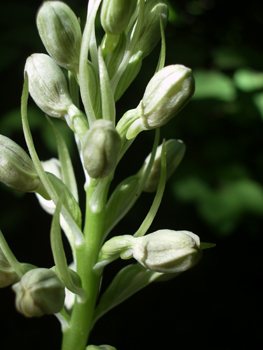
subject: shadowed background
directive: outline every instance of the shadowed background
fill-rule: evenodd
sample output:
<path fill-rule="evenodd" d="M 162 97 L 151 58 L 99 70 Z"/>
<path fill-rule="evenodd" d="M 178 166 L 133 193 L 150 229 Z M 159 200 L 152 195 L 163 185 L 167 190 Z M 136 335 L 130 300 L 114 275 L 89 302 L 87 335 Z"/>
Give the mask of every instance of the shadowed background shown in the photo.
<path fill-rule="evenodd" d="M 105 315 L 97 324 L 89 341 L 94 344 L 111 344 L 119 350 L 148 349 L 191 349 L 198 343 L 203 349 L 230 350 L 241 347 L 255 350 L 262 349 L 262 296 L 263 152 L 262 136 L 263 132 L 263 49 L 257 35 L 263 30 L 263 5 L 255 1 L 248 2 L 240 1 L 239 6 L 232 9 L 228 2 L 216 0 L 182 1 L 170 1 L 170 20 L 166 28 L 167 50 L 166 64 L 180 63 L 192 68 L 196 81 L 196 93 L 187 107 L 161 131 L 161 137 L 182 139 L 186 144 L 187 150 L 183 161 L 173 176 L 168 182 L 162 205 L 149 232 L 162 228 L 190 230 L 199 235 L 202 241 L 217 243 L 216 247 L 204 252 L 202 261 L 193 269 L 166 283 L 154 283 Z M 17 0 L 0 3 L 0 52 L 1 98 L 0 133 L 11 138 L 26 149 L 21 127 L 19 110 L 25 59 L 34 52 L 46 52 L 38 36 L 34 18 L 42 1 Z M 40 209 L 34 195 L 16 193 L 0 184 L 0 227 L 18 259 L 43 267 L 51 267 L 53 263 L 49 240 L 51 217 Z M 28 350 L 59 349 L 61 340 L 59 323 L 54 316 L 46 316 L 39 319 L 26 319 L 14 310 L 14 293 L 8 288 L 0 290 L 1 349 L 24 348 Z M 56 156 L 55 143 L 43 113 L 29 100 L 29 118 L 37 151 L 42 161 Z M 150 56 L 144 60 L 142 71 L 117 105 L 118 118 L 128 109 L 136 107 L 143 94 L 146 85 L 154 72 L 158 58 L 159 45 Z M 136 172 L 150 151 L 154 132 L 145 132 L 140 135 L 118 168 L 113 186 L 126 177 Z M 131 234 L 136 231 L 151 205 L 153 195 L 144 193 L 126 218 L 116 228 L 112 234 Z M 67 141 L 71 152 L 81 194 L 84 180 L 72 136 L 62 122 L 57 124 Z M 86 9 L 86 2 L 82 0 L 67 1 L 84 26 Z M 114 275 L 125 263 L 117 261 L 105 269 L 102 291 L 107 286 Z M 82 208 L 85 200 L 81 196 Z"/>

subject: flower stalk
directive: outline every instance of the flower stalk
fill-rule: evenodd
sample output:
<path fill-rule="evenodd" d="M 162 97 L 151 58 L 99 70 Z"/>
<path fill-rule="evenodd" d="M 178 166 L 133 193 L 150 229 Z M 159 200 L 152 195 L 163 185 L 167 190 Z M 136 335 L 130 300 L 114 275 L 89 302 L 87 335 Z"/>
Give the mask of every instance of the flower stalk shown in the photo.
<path fill-rule="evenodd" d="M 189 101 L 194 92 L 194 81 L 191 69 L 181 65 L 165 66 L 165 40 L 164 29 L 168 19 L 168 7 L 163 0 L 89 0 L 87 18 L 83 33 L 76 15 L 67 5 L 59 1 L 45 1 L 37 14 L 37 26 L 40 37 L 49 55 L 37 52 L 28 58 L 25 65 L 21 109 L 22 126 L 30 157 L 21 147 L 7 137 L 0 135 L 0 181 L 15 190 L 26 192 L 35 192 L 40 205 L 52 218 L 50 237 L 54 266 L 50 268 L 38 267 L 28 263 L 20 263 L 12 252 L 0 230 L 0 287 L 11 285 L 16 295 L 16 308 L 27 317 L 40 317 L 45 314 L 55 314 L 62 327 L 62 350 L 115 350 L 111 345 L 88 345 L 90 333 L 96 322 L 102 315 L 158 278 L 169 279 L 194 266 L 202 256 L 202 247 L 207 248 L 212 245 L 201 244 L 198 236 L 190 231 L 160 230 L 147 234 L 161 204 L 166 182 L 180 163 L 185 153 L 185 146 L 181 140 L 163 140 L 159 148 L 160 128 L 174 118 Z M 47 117 L 56 140 L 58 155 L 46 161 L 40 161 L 31 132 L 27 114 L 28 94 Z M 130 86 L 142 67 L 144 58 L 149 55 L 160 39 L 161 43 L 159 62 L 137 107 L 125 112 L 123 116 L 119 116 L 116 103 Z M 140 132 L 156 130 L 151 152 L 138 170 L 112 189 L 113 179 L 122 159 Z M 119 221 L 123 219 L 143 192 L 156 192 L 147 215 L 132 236 L 124 233 L 107 240 L 108 236 Z M 84 190 L 86 199 L 84 211 L 79 204 L 79 188 L 67 144 L 50 117 L 55 118 L 69 127 L 74 136 L 85 178 Z M 126 259 L 134 258 L 137 262 L 127 266 L 116 274 L 105 293 L 100 295 L 100 285 L 106 265 L 119 258 Z M 99 16 L 105 33 L 101 43 L 97 45 L 95 21 Z M 63 232 L 70 244 L 72 263 L 66 255 L 62 238 Z M 67 70 L 67 75 L 60 67 Z"/>

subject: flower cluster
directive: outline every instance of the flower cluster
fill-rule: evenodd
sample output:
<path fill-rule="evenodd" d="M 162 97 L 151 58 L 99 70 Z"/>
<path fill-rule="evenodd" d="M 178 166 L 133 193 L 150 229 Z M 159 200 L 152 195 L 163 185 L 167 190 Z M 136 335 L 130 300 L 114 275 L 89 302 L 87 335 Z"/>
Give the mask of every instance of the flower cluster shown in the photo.
<path fill-rule="evenodd" d="M 76 14 L 62 1 L 44 1 L 37 14 L 37 29 L 48 54 L 34 53 L 26 61 L 24 73 L 25 80 L 21 105 L 23 130 L 30 156 L 19 146 L 7 137 L 0 135 L 0 181 L 15 190 L 26 192 L 35 192 L 42 208 L 53 216 L 50 235 L 54 266 L 50 269 L 20 263 L 10 249 L 2 233 L 0 237 L 0 287 L 11 285 L 16 295 L 16 308 L 27 317 L 55 314 L 61 323 L 63 335 L 62 349 L 116 349 L 108 345 L 90 345 L 86 348 L 90 331 L 95 322 L 106 312 L 154 280 L 168 274 L 172 277 L 193 267 L 202 256 L 202 245 L 198 236 L 188 231 L 160 230 L 146 235 L 161 202 L 166 182 L 181 162 L 185 152 L 185 144 L 180 140 L 169 140 L 159 145 L 159 128 L 169 122 L 190 100 L 194 92 L 194 80 L 191 69 L 179 64 L 165 66 L 165 44 L 164 29 L 168 20 L 168 5 L 162 0 L 89 0 L 87 19 L 83 32 Z M 40 109 L 46 114 L 57 141 L 58 157 L 41 163 L 35 149 L 27 117 L 27 102 L 29 94 Z M 124 180 L 108 194 L 118 164 L 139 133 L 155 129 L 155 138 L 151 153 L 146 158 L 139 171 Z M 156 70 L 136 108 L 129 110 L 122 116 L 118 116 L 116 101 L 120 99 L 140 71 L 145 57 L 149 55 L 160 40 L 162 46 Z M 134 235 L 120 235 L 107 240 L 108 234 L 133 206 L 143 192 L 156 192 L 153 203 L 146 217 Z M 85 176 L 84 188 L 86 195 L 85 221 L 82 227 L 82 214 L 78 199 L 78 188 L 67 146 L 56 125 L 49 117 L 55 118 L 68 125 L 74 134 Z M 120 257 L 124 259 L 134 258 L 137 262 L 119 271 L 97 304 L 97 297 L 104 266 Z M 61 235 L 62 228 L 72 249 L 73 265 L 68 265 Z M 101 25 L 105 34 L 98 46 L 95 30 L 95 19 L 100 8 Z"/>

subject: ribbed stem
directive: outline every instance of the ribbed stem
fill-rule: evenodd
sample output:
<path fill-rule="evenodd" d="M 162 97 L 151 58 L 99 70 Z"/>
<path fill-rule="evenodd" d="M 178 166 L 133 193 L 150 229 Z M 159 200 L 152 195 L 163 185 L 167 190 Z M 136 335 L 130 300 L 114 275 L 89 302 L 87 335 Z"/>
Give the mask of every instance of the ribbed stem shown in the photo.
<path fill-rule="evenodd" d="M 92 212 L 89 202 L 96 188 L 92 186 L 92 181 L 87 190 L 86 221 L 84 230 L 85 242 L 86 243 L 76 249 L 76 254 L 77 272 L 81 278 L 82 282 L 82 286 L 88 293 L 88 299 L 83 303 L 76 297 L 71 316 L 68 329 L 67 327 L 63 333 L 62 350 L 85 350 L 91 329 L 92 326 L 93 314 L 97 298 L 101 276 L 93 272 L 93 267 L 96 262 L 101 246 L 101 239 L 103 232 L 103 228 L 105 209 L 105 203 L 100 212 Z M 95 180 L 95 184 L 99 186 L 99 185 Z"/>

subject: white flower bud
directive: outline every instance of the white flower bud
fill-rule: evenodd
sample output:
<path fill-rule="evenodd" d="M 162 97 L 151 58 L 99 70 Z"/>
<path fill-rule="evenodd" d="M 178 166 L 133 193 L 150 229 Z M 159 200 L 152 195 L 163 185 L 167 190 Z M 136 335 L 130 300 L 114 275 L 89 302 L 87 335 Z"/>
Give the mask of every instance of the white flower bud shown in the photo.
<path fill-rule="evenodd" d="M 29 91 L 31 96 L 40 109 L 50 116 L 58 118 L 63 118 L 68 114 L 68 109 L 73 103 L 68 91 L 67 83 L 63 72 L 53 59 L 47 55 L 43 54 L 33 54 L 26 60 L 25 71 L 27 72 L 29 81 Z"/>
<path fill-rule="evenodd" d="M 72 10 L 64 3 L 60 1 L 45 1 L 40 8 L 37 17 L 37 27 L 43 43 L 47 51 L 54 60 L 61 66 L 78 74 L 79 59 L 81 43 L 82 39 L 80 25 L 76 16 Z"/>
<path fill-rule="evenodd" d="M 200 260 L 202 253 L 200 246 L 200 240 L 198 236 L 188 231 L 175 231 L 166 229 L 164 230 L 160 230 L 142 237 L 137 237 L 134 242 L 132 249 L 126 251 L 122 256 L 122 258 L 128 258 L 132 255 L 136 260 L 146 268 L 157 272 L 166 273 L 173 273 L 182 272 L 191 268 Z"/>
<path fill-rule="evenodd" d="M 121 146 L 121 139 L 112 122 L 101 119 L 97 119 L 91 126 L 84 137 L 83 142 L 83 154 L 84 166 L 88 173 L 90 177 L 94 178 L 105 177 L 109 175 L 113 171 L 117 164 L 118 157 Z"/>
<path fill-rule="evenodd" d="M 142 100 L 136 109 L 138 116 L 137 120 L 134 121 L 127 132 L 127 139 L 131 139 L 135 137 L 143 130 L 147 130 L 154 129 L 166 124 L 173 117 L 188 103 L 194 92 L 195 85 L 191 69 L 181 65 L 171 65 L 166 67 L 165 67 L 153 76 L 147 86 Z"/>
<path fill-rule="evenodd" d="M 64 305 L 65 293 L 65 286 L 54 272 L 51 270 L 43 268 L 37 268 L 29 271 L 24 274 L 21 280 L 12 287 L 16 294 L 16 309 L 28 317 L 39 317 L 45 314 L 51 314 L 60 312 Z"/>
<path fill-rule="evenodd" d="M 136 8 L 137 0 L 103 0 L 102 3 L 100 19 L 101 17 L 101 23 L 103 28 L 107 34 L 118 35 L 122 33 L 126 28 Z"/>
<path fill-rule="evenodd" d="M 2 182 L 7 186 L 13 189 L 23 192 L 37 192 L 41 194 L 44 198 L 49 198 L 48 194 L 44 188 L 36 171 L 33 163 L 31 159 L 25 151 L 17 144 L 13 141 L 7 137 L 0 135 L 0 182 Z"/>

